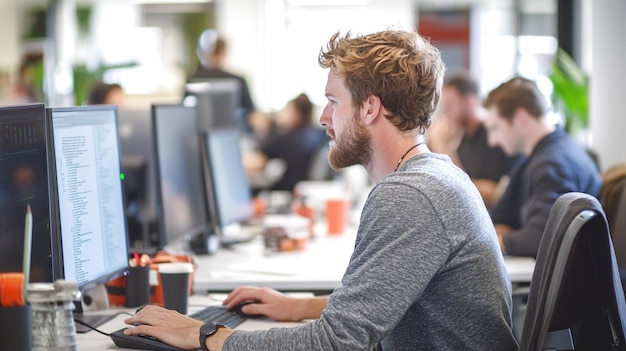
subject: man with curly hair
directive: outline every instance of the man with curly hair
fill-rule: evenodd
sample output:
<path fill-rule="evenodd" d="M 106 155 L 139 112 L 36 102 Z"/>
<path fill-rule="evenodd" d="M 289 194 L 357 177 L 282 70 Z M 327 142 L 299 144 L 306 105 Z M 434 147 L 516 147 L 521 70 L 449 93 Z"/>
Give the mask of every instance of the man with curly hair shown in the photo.
<path fill-rule="evenodd" d="M 241 287 L 232 291 L 224 302 L 229 309 L 245 301 L 255 301 L 241 308 L 247 314 L 263 314 L 278 321 L 314 320 L 299 327 L 252 331 L 243 331 L 221 328 L 207 337 L 198 331 L 203 323 L 156 306 L 147 306 L 125 322 L 140 325 L 128 328 L 126 334 L 150 334 L 168 343 L 185 349 L 226 350 L 517 350 L 517 345 L 511 329 L 511 287 L 492 223 L 478 191 L 464 171 L 454 165 L 448 156 L 432 153 L 424 143 L 424 134 L 439 103 L 445 69 L 437 49 L 416 33 L 399 30 L 387 30 L 367 35 L 334 34 L 319 56 L 319 65 L 329 70 L 325 94 L 328 100 L 320 119 L 330 138 L 329 163 L 336 169 L 361 164 L 375 183 L 363 208 L 353 253 L 341 283 L 329 296 L 298 299 L 267 288 Z"/>

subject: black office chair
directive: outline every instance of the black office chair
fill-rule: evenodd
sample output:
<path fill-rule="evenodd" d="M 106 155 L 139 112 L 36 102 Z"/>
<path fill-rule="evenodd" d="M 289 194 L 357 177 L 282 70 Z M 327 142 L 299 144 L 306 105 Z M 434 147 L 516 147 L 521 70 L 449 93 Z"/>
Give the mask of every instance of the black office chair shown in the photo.
<path fill-rule="evenodd" d="M 617 265 L 606 218 L 601 205 L 597 199 L 589 195 L 575 192 L 562 195 L 554 204 L 540 245 L 533 277 L 531 282 L 519 351 L 552 350 L 626 350 L 626 304 L 618 273 Z"/>
<path fill-rule="evenodd" d="M 607 218 L 618 265 L 623 286 L 626 285 L 626 215 L 626 176 L 626 163 L 620 163 L 611 167 L 602 174 L 603 182 L 602 188 L 598 197 L 603 207 Z"/>

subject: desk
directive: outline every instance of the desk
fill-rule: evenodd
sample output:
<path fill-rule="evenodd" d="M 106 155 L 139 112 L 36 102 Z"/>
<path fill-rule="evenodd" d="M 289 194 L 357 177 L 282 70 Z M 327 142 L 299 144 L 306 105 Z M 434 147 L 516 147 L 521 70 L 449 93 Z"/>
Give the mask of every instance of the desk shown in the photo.
<path fill-rule="evenodd" d="M 198 268 L 195 273 L 194 288 L 196 294 L 189 298 L 189 314 L 193 313 L 205 306 L 221 302 L 209 298 L 206 292 L 227 292 L 238 286 L 245 285 L 266 286 L 285 291 L 302 291 L 325 292 L 331 291 L 339 285 L 354 245 L 354 233 L 347 233 L 341 236 L 319 236 L 309 243 L 306 250 L 301 252 L 287 252 L 265 255 L 262 240 L 255 241 L 234 247 L 230 250 L 221 250 L 213 255 L 198 258 Z M 531 258 L 506 256 L 505 262 L 513 284 L 525 284 L 531 281 L 535 260 Z M 119 350 L 110 338 L 93 331 L 85 334 L 78 334 L 78 350 Z M 236 328 L 240 330 L 257 330 L 280 326 L 288 327 L 303 324 L 276 322 L 266 319 L 250 319 Z M 99 329 L 108 333 L 121 329 L 125 326 L 123 320 L 128 316 L 121 314 L 104 324 Z M 134 307 L 126 309 L 112 309 L 106 312 L 115 314 L 120 312 L 135 313 Z"/>
<path fill-rule="evenodd" d="M 194 292 L 201 294 L 208 292 L 227 292 L 238 286 L 247 285 L 271 287 L 283 291 L 329 292 L 338 286 L 347 265 L 354 246 L 355 233 L 347 233 L 339 236 L 320 235 L 308 241 L 306 248 L 302 251 L 279 252 L 266 254 L 263 241 L 259 238 L 248 243 L 236 245 L 229 249 L 222 249 L 212 255 L 198 257 L 197 269 L 194 273 Z"/>
<path fill-rule="evenodd" d="M 530 284 L 534 270 L 535 264 L 535 259 L 530 257 L 505 256 L 504 259 L 507 270 L 512 284 Z"/>
<path fill-rule="evenodd" d="M 98 333 L 94 331 L 82 334 L 77 334 L 78 351 L 105 350 L 132 350 L 128 349 L 118 348 L 109 337 Z M 100 326 L 98 329 L 104 332 L 109 333 L 116 331 L 126 326 L 123 321 L 129 316 L 121 313 L 134 313 L 136 308 L 113 308 L 106 311 L 99 311 L 96 313 L 105 313 L 118 314 L 116 317 Z M 304 324 L 304 322 L 277 322 L 267 319 L 262 318 L 260 319 L 248 319 L 236 328 L 238 330 L 256 330 L 267 329 L 278 326 L 287 327 L 291 327 Z M 211 299 L 208 296 L 192 295 L 189 301 L 188 313 L 191 314 L 206 306 L 211 305 L 219 304 L 219 302 Z"/>
<path fill-rule="evenodd" d="M 194 274 L 194 293 L 203 294 L 210 292 L 228 292 L 241 285 L 270 287 L 282 291 L 305 291 L 317 293 L 329 293 L 339 285 L 353 249 L 356 233 L 351 232 L 338 236 L 319 235 L 308 243 L 306 250 L 302 251 L 276 253 L 265 255 L 262 239 L 235 246 L 228 250 L 223 249 L 210 256 L 202 256 L 198 258 L 197 270 Z M 534 258 L 505 256 L 505 263 L 513 284 L 525 284 L 531 281 L 535 263 Z"/>

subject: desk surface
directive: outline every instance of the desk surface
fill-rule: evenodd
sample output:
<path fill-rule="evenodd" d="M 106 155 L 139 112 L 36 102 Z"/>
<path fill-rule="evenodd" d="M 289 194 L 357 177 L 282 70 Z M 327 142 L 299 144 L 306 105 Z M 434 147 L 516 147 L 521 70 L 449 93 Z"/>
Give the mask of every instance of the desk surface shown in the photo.
<path fill-rule="evenodd" d="M 265 254 L 263 243 L 261 239 L 227 249 L 222 249 L 212 255 L 198 257 L 197 269 L 194 275 L 194 291 L 199 294 L 210 292 L 227 292 L 241 285 L 270 287 L 282 291 L 330 292 L 339 285 L 354 247 L 355 233 L 346 233 L 339 236 L 320 235 L 309 241 L 304 251 L 282 252 Z M 531 258 L 506 256 L 505 261 L 512 283 L 529 283 L 532 277 L 535 261 Z"/>
<path fill-rule="evenodd" d="M 265 286 L 269 286 L 291 290 L 299 290 L 308 287 L 321 290 L 335 287 L 339 282 L 349 255 L 339 252 L 342 245 L 346 245 L 350 238 L 338 237 L 320 238 L 309 248 L 312 252 L 316 250 L 325 252 L 322 256 L 318 256 L 295 252 L 282 255 L 274 255 L 266 257 L 261 254 L 262 260 L 268 262 L 255 265 L 243 265 L 236 269 L 230 269 L 220 274 L 214 273 L 207 277 L 212 277 L 215 281 L 202 280 L 196 283 L 196 290 L 223 290 L 228 291 L 232 288 L 241 284 Z M 530 282 L 535 260 L 521 257 L 505 257 L 505 262 L 513 283 L 525 283 Z M 77 335 L 78 350 L 120 350 L 108 336 L 93 331 Z M 123 321 L 128 315 L 135 312 L 135 308 L 127 308 L 121 309 L 113 308 L 106 311 L 99 311 L 94 313 L 107 313 L 116 314 L 116 317 L 99 327 L 102 332 L 111 333 L 126 326 Z M 250 319 L 236 328 L 240 330 L 258 330 L 281 326 L 288 327 L 301 325 L 304 323 L 291 323 L 275 322 L 268 319 Z M 213 299 L 206 294 L 197 294 L 190 297 L 189 304 L 189 315 L 206 306 L 220 304 L 219 299 Z M 262 270 L 272 265 L 276 261 L 281 261 L 282 272 L 277 271 L 258 273 Z M 296 272 L 301 263 L 293 264 L 301 259 L 308 262 L 302 266 L 313 266 L 314 268 Z M 243 252 L 238 250 L 221 254 L 216 256 L 231 255 L 237 257 L 246 253 L 242 248 Z M 222 268 L 227 266 L 227 262 L 221 262 L 214 265 L 215 272 Z M 329 245 L 335 249 L 321 250 L 325 245 Z M 203 258 L 203 264 L 210 263 L 209 258 Z M 251 245 L 247 248 L 251 250 L 255 245 Z M 309 279 L 300 282 L 296 279 Z M 255 257 L 244 256 L 251 260 Z"/>
<path fill-rule="evenodd" d="M 91 331 L 83 334 L 77 334 L 78 351 L 97 350 L 131 350 L 118 348 L 110 338 L 95 331 Z M 127 313 L 135 313 L 135 308 L 113 308 L 109 310 L 96 312 L 99 313 L 107 313 L 116 314 L 116 317 L 100 326 L 98 329 L 106 333 L 111 333 L 125 327 L 124 319 L 128 317 Z M 296 323 L 286 322 L 277 322 L 264 318 L 259 319 L 248 319 L 236 328 L 238 330 L 256 330 L 267 329 L 279 326 L 288 327 L 301 325 L 305 322 Z M 194 295 L 190 297 L 188 314 L 196 312 L 206 306 L 211 305 L 220 304 L 219 301 L 213 300 L 206 295 L 202 296 Z"/>
<path fill-rule="evenodd" d="M 230 250 L 221 250 L 216 254 L 198 258 L 198 268 L 194 274 L 194 289 L 196 294 L 190 297 L 189 306 L 190 314 L 208 305 L 221 303 L 219 300 L 211 299 L 205 292 L 227 292 L 238 286 L 245 285 L 266 286 L 285 291 L 330 291 L 339 285 L 354 245 L 354 236 L 352 232 L 339 236 L 322 236 L 310 241 L 305 251 L 284 252 L 265 255 L 262 241 L 255 241 L 234 247 Z M 534 259 L 522 257 L 505 257 L 505 262 L 513 284 L 530 282 L 534 267 Z M 78 335 L 78 350 L 119 350 L 110 338 L 94 331 Z M 111 333 L 124 327 L 125 313 L 134 313 L 135 309 L 112 309 L 101 313 L 119 314 L 99 328 L 102 332 Z M 252 330 L 267 329 L 278 326 L 297 326 L 303 323 L 280 323 L 265 319 L 250 319 L 236 328 L 242 330 Z"/>

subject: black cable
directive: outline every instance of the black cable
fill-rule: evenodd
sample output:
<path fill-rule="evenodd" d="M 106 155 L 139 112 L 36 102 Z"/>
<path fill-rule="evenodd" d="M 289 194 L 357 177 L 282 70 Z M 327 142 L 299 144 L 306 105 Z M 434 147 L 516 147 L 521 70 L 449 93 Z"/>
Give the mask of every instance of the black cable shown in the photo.
<path fill-rule="evenodd" d="M 74 322 L 90 329 L 108 337 L 111 335 L 107 333 L 102 331 L 91 325 L 77 318 L 74 318 Z M 132 316 L 134 315 L 126 312 L 119 312 L 112 316 L 113 319 L 117 316 L 122 315 L 127 315 Z"/>
<path fill-rule="evenodd" d="M 81 325 L 86 327 L 90 329 L 108 337 L 110 337 L 110 335 L 88 324 L 79 319 L 75 318 L 74 317 L 74 322 Z"/>

